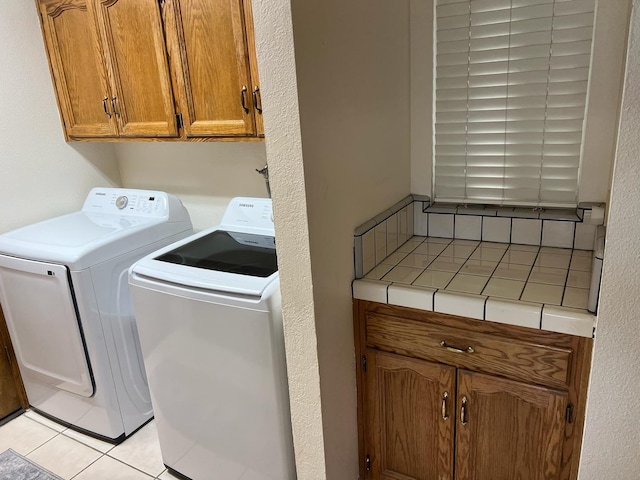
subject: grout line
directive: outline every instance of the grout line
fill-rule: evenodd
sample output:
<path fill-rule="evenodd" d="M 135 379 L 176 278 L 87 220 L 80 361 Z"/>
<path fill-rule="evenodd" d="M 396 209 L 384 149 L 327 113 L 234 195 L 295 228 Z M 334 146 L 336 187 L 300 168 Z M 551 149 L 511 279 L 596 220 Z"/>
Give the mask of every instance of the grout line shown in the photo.
<path fill-rule="evenodd" d="M 570 259 L 569 264 L 566 270 L 565 278 L 564 282 L 562 295 L 561 297 L 560 306 L 563 306 L 565 296 L 567 287 L 568 277 L 570 269 L 571 264 L 573 260 L 573 254 L 574 256 L 573 250 L 570 257 Z"/>
<path fill-rule="evenodd" d="M 510 218 L 509 229 L 509 244 L 513 243 L 512 242 L 513 228 L 513 218 Z"/>
<path fill-rule="evenodd" d="M 106 455 L 107 454 L 102 454 L 102 455 L 92 462 L 90 462 L 87 466 L 82 469 L 76 474 L 71 477 L 72 480 L 78 476 L 92 465 L 94 464 Z"/>
<path fill-rule="evenodd" d="M 26 457 L 48 443 L 61 434 L 61 432 L 59 432 L 33 419 L 26 416 L 25 417 L 25 418 L 34 423 L 49 430 L 50 430 L 55 433 L 55 435 L 42 443 L 28 452 L 23 455 Z M 24 413 L 23 415 L 20 416 L 24 416 Z"/>
<path fill-rule="evenodd" d="M 133 465 L 127 463 L 117 458 L 111 456 L 107 454 L 103 455 L 106 456 L 126 466 L 138 471 L 153 479 L 157 478 L 160 475 L 162 475 L 166 469 L 163 464 L 163 469 L 159 474 L 155 476 Z"/>
<path fill-rule="evenodd" d="M 543 239 L 544 227 L 544 220 L 539 220 L 541 221 L 540 236 L 539 244 L 541 248 L 543 246 L 542 243 Z"/>
<path fill-rule="evenodd" d="M 523 289 L 518 299 L 519 301 L 523 301 L 522 298 L 523 294 L 527 287 L 531 274 L 533 271 L 534 266 L 540 254 L 540 246 L 538 246 L 538 250 L 534 259 L 534 263 L 530 266 L 529 274 L 528 274 L 524 284 Z"/>

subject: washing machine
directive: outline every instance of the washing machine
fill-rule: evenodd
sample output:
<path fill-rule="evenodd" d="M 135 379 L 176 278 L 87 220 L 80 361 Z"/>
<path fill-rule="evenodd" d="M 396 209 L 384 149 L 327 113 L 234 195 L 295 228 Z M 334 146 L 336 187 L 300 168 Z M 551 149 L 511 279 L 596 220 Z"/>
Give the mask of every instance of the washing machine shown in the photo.
<path fill-rule="evenodd" d="M 226 210 L 221 225 L 208 229 L 147 256 L 132 266 L 129 279 L 164 464 L 174 473 L 195 480 L 292 480 L 296 479 L 291 428 L 279 284 L 271 203 L 270 199 L 234 198 Z"/>
<path fill-rule="evenodd" d="M 194 233 L 188 213 L 178 198 L 165 192 L 114 188 L 94 188 L 87 197 L 81 211 L 44 221 L 0 235 L 0 297 L 30 406 L 40 413 L 64 425 L 116 444 L 135 431 L 153 416 L 148 386 L 127 281 L 129 266 L 148 253 Z"/>

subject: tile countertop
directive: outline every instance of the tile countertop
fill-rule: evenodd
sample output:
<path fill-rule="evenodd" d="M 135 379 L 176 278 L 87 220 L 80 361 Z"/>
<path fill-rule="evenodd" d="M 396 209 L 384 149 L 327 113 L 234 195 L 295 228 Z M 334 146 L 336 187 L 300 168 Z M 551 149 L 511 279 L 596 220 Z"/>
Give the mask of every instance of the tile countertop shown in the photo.
<path fill-rule="evenodd" d="M 353 298 L 491 321 L 588 337 L 593 337 L 595 316 L 586 310 L 590 286 L 593 252 L 589 251 L 465 240 L 414 236 L 401 246 L 364 277 L 353 282 Z"/>

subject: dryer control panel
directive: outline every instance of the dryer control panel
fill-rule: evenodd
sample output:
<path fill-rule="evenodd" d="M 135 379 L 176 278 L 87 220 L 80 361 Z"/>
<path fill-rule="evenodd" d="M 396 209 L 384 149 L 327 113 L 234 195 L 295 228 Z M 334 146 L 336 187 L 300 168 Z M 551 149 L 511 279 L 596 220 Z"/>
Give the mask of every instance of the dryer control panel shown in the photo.
<path fill-rule="evenodd" d="M 176 215 L 183 216 L 184 208 L 176 196 L 159 191 L 119 188 L 93 188 L 87 197 L 84 203 L 82 211 L 88 213 L 98 213 L 125 216 L 156 218 L 168 218 Z"/>

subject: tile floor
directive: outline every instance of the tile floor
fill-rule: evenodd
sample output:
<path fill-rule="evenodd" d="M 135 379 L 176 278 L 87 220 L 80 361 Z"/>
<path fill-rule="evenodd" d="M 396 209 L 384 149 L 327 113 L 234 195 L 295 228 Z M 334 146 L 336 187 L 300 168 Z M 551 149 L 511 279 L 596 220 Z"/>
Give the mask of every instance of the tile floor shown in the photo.
<path fill-rule="evenodd" d="M 365 278 L 401 284 L 440 289 L 448 291 L 488 296 L 574 308 L 583 310 L 587 308 L 591 274 L 592 252 L 578 250 L 431 237 L 414 236 L 367 274 Z"/>
<path fill-rule="evenodd" d="M 76 432 L 49 420 L 32 411 L 31 410 L 0 427 L 0 452 L 10 448 L 65 479 L 90 480 L 148 480 L 152 479 L 171 480 L 177 478 L 167 472 L 162 460 L 154 420 L 149 423 L 121 444 L 116 446 Z"/>

